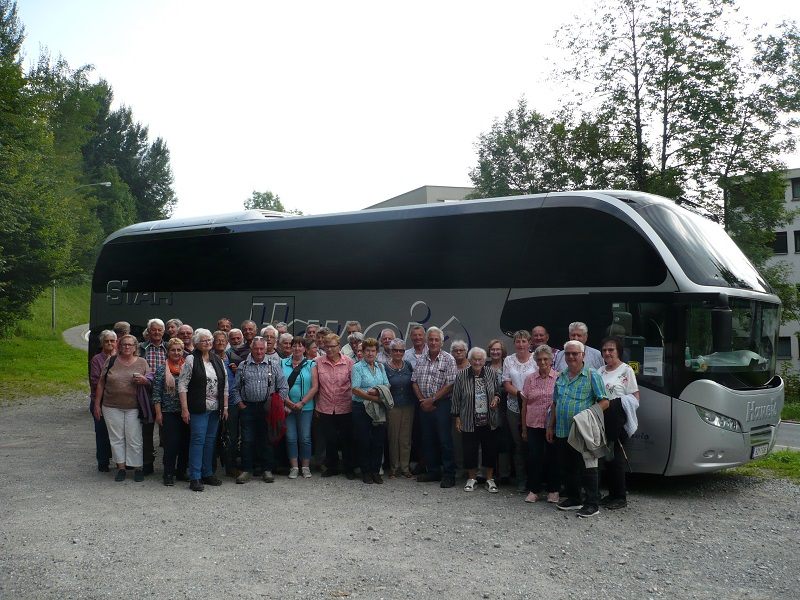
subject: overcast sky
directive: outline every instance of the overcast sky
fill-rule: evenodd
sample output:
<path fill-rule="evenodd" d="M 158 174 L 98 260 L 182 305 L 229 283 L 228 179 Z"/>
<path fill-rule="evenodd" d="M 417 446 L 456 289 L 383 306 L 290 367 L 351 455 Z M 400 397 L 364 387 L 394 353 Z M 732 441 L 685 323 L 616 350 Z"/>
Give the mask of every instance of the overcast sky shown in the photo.
<path fill-rule="evenodd" d="M 237 211 L 253 190 L 277 192 L 287 208 L 299 208 L 307 214 L 356 210 L 424 185 L 469 186 L 468 171 L 476 164 L 475 140 L 525 94 L 531 107 L 544 112 L 555 108 L 557 94 L 548 77 L 559 53 L 550 45 L 556 28 L 593 4 L 587 0 L 562 0 L 558 2 L 506 1 L 307 2 L 127 0 L 20 0 L 18 9 L 27 33 L 25 66 L 37 58 L 42 45 L 54 55 L 62 54 L 73 68 L 88 63 L 113 86 L 116 101 L 131 106 L 135 118 L 168 143 L 178 199 L 175 217 Z M 800 16 L 796 1 L 740 0 L 742 11 L 755 22 Z"/>

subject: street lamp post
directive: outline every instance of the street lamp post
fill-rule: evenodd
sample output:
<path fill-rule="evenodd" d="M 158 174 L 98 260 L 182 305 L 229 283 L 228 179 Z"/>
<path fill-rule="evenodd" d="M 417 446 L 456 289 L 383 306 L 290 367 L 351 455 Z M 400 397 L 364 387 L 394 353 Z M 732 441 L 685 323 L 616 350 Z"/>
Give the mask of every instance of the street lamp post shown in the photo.
<path fill-rule="evenodd" d="M 54 279 L 52 283 L 51 313 L 51 330 L 55 332 L 56 326 L 56 280 Z M 112 183 L 109 181 L 102 181 L 104 182 L 99 182 L 80 185 L 69 191 L 73 192 L 80 189 L 94 186 L 111 187 Z"/>

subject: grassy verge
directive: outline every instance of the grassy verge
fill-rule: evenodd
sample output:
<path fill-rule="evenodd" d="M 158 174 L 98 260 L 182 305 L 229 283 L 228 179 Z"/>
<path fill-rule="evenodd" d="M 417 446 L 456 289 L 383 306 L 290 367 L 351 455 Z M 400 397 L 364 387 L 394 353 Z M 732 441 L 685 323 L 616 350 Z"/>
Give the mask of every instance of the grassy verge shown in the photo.
<path fill-rule="evenodd" d="M 800 452 L 789 450 L 781 450 L 770 454 L 763 458 L 751 462 L 733 470 L 733 472 L 744 475 L 786 479 L 800 483 Z"/>
<path fill-rule="evenodd" d="M 781 419 L 785 420 L 800 421 L 800 403 L 792 402 L 784 405 L 781 415 Z"/>
<path fill-rule="evenodd" d="M 56 298 L 56 331 L 51 330 L 51 290 L 47 290 L 33 303 L 31 319 L 19 323 L 13 336 L 3 340 L 0 355 L 0 404 L 32 396 L 52 395 L 87 387 L 87 353 L 71 347 L 63 341 L 62 333 L 65 329 L 88 322 L 89 308 L 89 284 L 57 287 Z"/>

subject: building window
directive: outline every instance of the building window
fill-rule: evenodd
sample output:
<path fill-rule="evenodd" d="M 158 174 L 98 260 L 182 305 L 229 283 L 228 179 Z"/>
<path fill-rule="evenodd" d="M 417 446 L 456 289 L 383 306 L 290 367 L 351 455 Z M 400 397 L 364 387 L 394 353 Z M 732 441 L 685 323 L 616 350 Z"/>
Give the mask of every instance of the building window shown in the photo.
<path fill-rule="evenodd" d="M 773 250 L 774 254 L 788 254 L 788 241 L 787 232 L 775 232 L 775 239 L 773 242 Z"/>
<path fill-rule="evenodd" d="M 792 359 L 791 342 L 791 336 L 782 337 L 782 336 L 778 338 L 777 355 L 778 359 Z"/>
<path fill-rule="evenodd" d="M 791 180 L 791 184 L 792 198 L 793 201 L 800 201 L 800 178 L 796 178 Z"/>
<path fill-rule="evenodd" d="M 796 230 L 795 232 L 794 230 L 794 249 L 795 253 L 800 253 L 800 230 Z"/>

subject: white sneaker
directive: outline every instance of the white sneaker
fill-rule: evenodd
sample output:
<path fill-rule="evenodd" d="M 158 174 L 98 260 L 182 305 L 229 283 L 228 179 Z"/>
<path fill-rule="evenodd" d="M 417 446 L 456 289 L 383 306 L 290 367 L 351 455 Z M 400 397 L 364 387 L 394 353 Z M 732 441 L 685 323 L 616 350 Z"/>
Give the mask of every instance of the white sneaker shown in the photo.
<path fill-rule="evenodd" d="M 298 478 L 299 473 L 299 469 L 296 467 L 291 467 L 289 473 L 288 478 L 290 479 L 294 479 Z"/>
<path fill-rule="evenodd" d="M 309 467 L 302 467 L 302 474 L 303 478 L 311 478 L 312 476 L 311 471 Z"/>
<path fill-rule="evenodd" d="M 469 492 L 470 492 L 474 491 L 476 483 L 477 483 L 475 479 L 468 479 L 464 487 L 464 491 Z"/>

